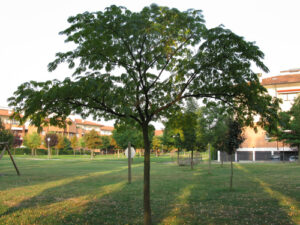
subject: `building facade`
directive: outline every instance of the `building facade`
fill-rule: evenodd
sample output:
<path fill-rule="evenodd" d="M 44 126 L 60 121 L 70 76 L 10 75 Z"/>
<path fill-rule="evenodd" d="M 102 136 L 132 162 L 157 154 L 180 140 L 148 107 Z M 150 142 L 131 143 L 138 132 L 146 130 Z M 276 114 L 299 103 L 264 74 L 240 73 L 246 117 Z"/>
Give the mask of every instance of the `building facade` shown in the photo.
<path fill-rule="evenodd" d="M 40 133 L 43 139 L 46 134 L 52 132 L 56 133 L 60 135 L 66 136 L 67 138 L 71 138 L 75 136 L 79 138 L 84 136 L 84 135 L 92 130 L 97 131 L 99 135 L 112 135 L 112 132 L 115 128 L 110 126 L 105 126 L 95 122 L 78 119 L 74 119 L 68 118 L 66 122 L 67 122 L 66 127 L 62 128 L 50 125 L 42 127 L 42 131 Z M 26 134 L 30 134 L 37 131 L 37 127 L 33 126 L 27 121 L 24 125 L 20 125 L 19 122 L 14 120 L 10 118 L 13 112 L 8 108 L 2 107 L 0 110 L 0 118 L 6 129 L 11 130 L 14 135 L 19 135 L 23 139 Z"/>
<path fill-rule="evenodd" d="M 292 148 L 288 145 L 282 142 L 273 141 L 267 136 L 266 132 L 263 128 L 259 127 L 256 133 L 253 128 L 247 127 L 244 131 L 245 140 L 235 154 L 235 161 L 246 160 L 254 161 L 265 160 L 271 160 L 274 155 L 278 155 L 281 160 L 287 160 L 290 155 L 295 155 L 298 149 Z M 261 79 L 261 83 L 267 90 L 270 95 L 274 97 L 280 98 L 282 101 L 280 107 L 282 111 L 288 111 L 293 104 L 295 98 L 299 95 L 300 91 L 300 69 L 290 69 L 292 70 L 281 71 L 279 75 L 263 78 Z M 222 157 L 227 157 L 218 152 L 218 160 L 220 161 Z"/>

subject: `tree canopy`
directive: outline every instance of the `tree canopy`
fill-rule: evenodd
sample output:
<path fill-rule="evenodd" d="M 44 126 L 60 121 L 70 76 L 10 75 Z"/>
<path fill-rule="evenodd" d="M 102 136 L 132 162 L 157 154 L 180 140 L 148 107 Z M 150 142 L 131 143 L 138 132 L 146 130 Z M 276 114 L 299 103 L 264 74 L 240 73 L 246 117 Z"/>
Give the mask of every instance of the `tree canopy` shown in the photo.
<path fill-rule="evenodd" d="M 41 144 L 41 138 L 39 134 L 35 132 L 34 132 L 30 134 L 27 134 L 24 138 L 24 145 L 32 150 L 32 155 L 36 155 L 36 150 Z"/>
<path fill-rule="evenodd" d="M 92 150 L 99 148 L 100 148 L 102 141 L 101 143 L 101 139 L 98 133 L 93 129 L 94 130 L 92 130 L 84 135 L 85 146 L 89 149 Z"/>
<path fill-rule="evenodd" d="M 6 130 L 4 125 L 1 120 L 1 117 L 0 120 L 0 141 L 1 143 L 3 142 L 7 143 L 10 148 L 13 144 L 13 141 L 14 137 L 10 130 Z M 0 144 L 0 148 L 3 148 L 4 146 L 5 145 Z"/>
<path fill-rule="evenodd" d="M 277 127 L 266 127 L 266 131 L 267 131 L 269 135 L 273 140 L 275 139 L 279 141 L 283 141 L 288 144 L 292 147 L 297 147 L 299 156 L 300 156 L 300 102 L 300 96 L 298 96 L 292 106 L 290 110 L 286 112 L 279 112 Z"/>
<path fill-rule="evenodd" d="M 115 140 L 118 146 L 119 146 L 123 149 L 126 149 L 128 146 L 128 142 L 132 142 L 130 144 L 136 148 L 144 148 L 143 134 L 138 124 L 134 123 L 128 123 L 120 122 L 115 124 L 115 128 L 113 131 L 113 137 Z M 151 143 L 151 141 L 153 137 L 155 128 L 151 125 L 149 128 L 149 139 Z"/>
<path fill-rule="evenodd" d="M 42 82 L 31 81 L 20 85 L 9 101 L 15 112 L 14 116 L 22 122 L 28 119 L 35 125 L 39 127 L 44 124 L 64 125 L 67 116 L 72 113 L 79 114 L 84 117 L 91 115 L 96 119 L 102 118 L 128 121 L 132 120 L 139 124 L 143 132 L 145 151 L 144 207 L 145 223 L 151 224 L 150 195 L 150 143 L 148 133 L 148 127 L 150 123 L 170 114 L 181 107 L 184 99 L 192 97 L 197 98 L 204 98 L 204 103 L 212 99 L 225 106 L 227 110 L 233 111 L 248 124 L 253 125 L 253 119 L 256 114 L 261 114 L 261 123 L 271 122 L 277 103 L 272 101 L 265 88 L 261 86 L 257 75 L 251 68 L 252 63 L 267 73 L 267 68 L 262 61 L 264 54 L 254 43 L 248 41 L 221 26 L 209 29 L 205 25 L 202 12 L 198 10 L 190 9 L 186 11 L 180 11 L 174 8 L 161 7 L 154 4 L 148 7 L 144 7 L 140 12 L 132 12 L 125 8 L 112 5 L 103 11 L 93 12 L 87 12 L 70 17 L 68 21 L 71 25 L 59 34 L 66 35 L 66 41 L 74 44 L 75 48 L 69 51 L 57 53 L 54 61 L 49 64 L 49 71 L 55 70 L 59 64 L 66 63 L 73 71 L 73 77 L 66 78 L 62 81 L 57 80 Z M 24 116 L 20 117 L 21 111 Z"/>

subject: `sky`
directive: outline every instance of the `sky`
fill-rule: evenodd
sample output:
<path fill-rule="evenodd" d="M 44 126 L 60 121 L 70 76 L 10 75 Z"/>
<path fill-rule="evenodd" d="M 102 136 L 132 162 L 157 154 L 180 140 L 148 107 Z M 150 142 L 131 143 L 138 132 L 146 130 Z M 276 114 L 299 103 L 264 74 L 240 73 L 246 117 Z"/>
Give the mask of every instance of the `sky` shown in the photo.
<path fill-rule="evenodd" d="M 282 70 L 300 67 L 299 57 L 300 49 L 300 15 L 299 11 L 300 5 L 300 0 L 192 0 L 154 0 L 150 1 L 146 0 L 124 1 L 116 0 L 25 0 L 0 1 L 0 108 L 8 105 L 7 98 L 11 97 L 19 85 L 30 80 L 43 81 L 55 79 L 61 80 L 72 74 L 65 66 L 59 66 L 57 70 L 49 73 L 46 65 L 54 59 L 55 53 L 68 50 L 69 46 L 64 43 L 65 37 L 57 34 L 68 27 L 67 17 L 87 11 L 102 11 L 107 7 L 113 4 L 125 7 L 132 11 L 139 11 L 144 7 L 154 3 L 163 6 L 174 7 L 182 11 L 192 8 L 202 10 L 208 29 L 221 24 L 247 40 L 256 43 L 265 54 L 264 62 L 271 71 L 263 76 L 277 75 Z M 111 121 L 106 124 L 111 126 Z"/>

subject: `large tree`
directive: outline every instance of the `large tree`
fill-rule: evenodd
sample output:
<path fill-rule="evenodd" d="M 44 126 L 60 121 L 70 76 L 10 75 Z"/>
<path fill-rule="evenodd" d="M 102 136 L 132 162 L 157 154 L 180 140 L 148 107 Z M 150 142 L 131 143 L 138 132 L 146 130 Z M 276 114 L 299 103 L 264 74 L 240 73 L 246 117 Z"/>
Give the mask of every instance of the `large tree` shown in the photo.
<path fill-rule="evenodd" d="M 253 117 L 256 113 L 265 114 L 261 118 L 263 122 L 268 122 L 266 115 L 273 114 L 271 98 L 260 84 L 257 75 L 252 71 L 251 63 L 265 71 L 269 71 L 262 61 L 264 55 L 254 43 L 248 42 L 241 37 L 222 27 L 207 29 L 200 9 L 183 11 L 153 5 L 144 8 L 139 12 L 133 12 L 123 7 L 112 6 L 98 12 L 86 12 L 69 18 L 70 27 L 60 33 L 67 36 L 66 41 L 73 43 L 76 47 L 72 50 L 62 53 L 57 53 L 55 60 L 49 64 L 49 70 L 54 71 L 60 63 L 67 63 L 70 68 L 74 70 L 74 76 L 61 81 L 56 80 L 43 82 L 27 82 L 19 86 L 13 97 L 9 99 L 10 105 L 14 107 L 15 115 L 21 122 L 28 119 L 37 126 L 49 123 L 56 125 L 63 125 L 68 115 L 72 113 L 76 113 L 85 116 L 91 115 L 96 119 L 102 118 L 128 121 L 133 120 L 139 125 L 143 133 L 145 151 L 144 166 L 144 224 L 151 224 L 150 191 L 150 144 L 148 132 L 149 123 L 170 114 L 181 106 L 183 100 L 190 97 L 214 99 L 227 106 L 238 111 L 238 115 L 247 118 L 248 124 L 253 124 Z M 20 116 L 23 111 L 24 117 Z M 50 120 L 45 119 L 50 116 Z"/>

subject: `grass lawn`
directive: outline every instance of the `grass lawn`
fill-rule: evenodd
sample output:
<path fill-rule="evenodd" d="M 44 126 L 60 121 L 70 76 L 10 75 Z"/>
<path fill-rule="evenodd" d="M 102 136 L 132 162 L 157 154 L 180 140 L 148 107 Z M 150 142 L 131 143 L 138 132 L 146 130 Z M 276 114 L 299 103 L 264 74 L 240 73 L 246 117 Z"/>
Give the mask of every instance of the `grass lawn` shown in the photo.
<path fill-rule="evenodd" d="M 0 224 L 125 224 L 143 224 L 143 158 L 134 158 L 132 184 L 127 184 L 127 169 L 126 158 L 118 159 L 111 157 L 96 157 L 93 161 L 86 157 L 60 156 L 48 161 L 45 156 L 33 159 L 28 156 L 16 156 L 15 159 L 22 175 L 18 177 L 8 157 L 4 156 L 0 163 Z M 300 166 L 296 163 L 242 163 L 234 165 L 234 191 L 228 191 L 230 170 L 229 163 L 223 166 L 216 164 L 212 164 L 212 173 L 208 175 L 208 164 L 197 165 L 193 171 L 188 166 L 180 167 L 170 162 L 168 157 L 153 157 L 151 167 L 151 200 L 153 224 L 285 224 L 300 224 Z"/>

